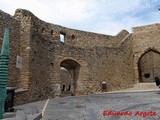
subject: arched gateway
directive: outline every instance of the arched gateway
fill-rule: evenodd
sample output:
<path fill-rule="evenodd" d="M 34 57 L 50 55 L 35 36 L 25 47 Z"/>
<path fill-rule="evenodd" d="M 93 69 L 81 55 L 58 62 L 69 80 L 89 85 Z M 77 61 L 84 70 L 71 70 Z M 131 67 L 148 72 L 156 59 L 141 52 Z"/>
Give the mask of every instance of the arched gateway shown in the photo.
<path fill-rule="evenodd" d="M 155 77 L 160 77 L 160 53 L 154 50 L 150 50 L 148 51 L 143 54 L 142 55 L 139 60 L 138 64 L 139 72 L 139 76 L 140 82 L 153 82 L 155 81 Z"/>
<path fill-rule="evenodd" d="M 60 72 L 61 72 L 60 76 L 61 82 L 61 94 L 62 96 L 69 95 L 75 95 L 76 91 L 78 76 L 79 76 L 80 64 L 73 60 L 69 59 L 65 60 L 63 60 L 60 65 L 61 69 Z"/>

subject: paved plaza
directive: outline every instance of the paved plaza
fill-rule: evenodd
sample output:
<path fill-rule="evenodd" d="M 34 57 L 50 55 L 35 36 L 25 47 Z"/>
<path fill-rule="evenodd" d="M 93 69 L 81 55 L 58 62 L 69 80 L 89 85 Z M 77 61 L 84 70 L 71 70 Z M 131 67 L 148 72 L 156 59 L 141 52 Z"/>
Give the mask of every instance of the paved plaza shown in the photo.
<path fill-rule="evenodd" d="M 15 107 L 18 108 L 31 107 L 35 107 L 44 113 L 42 120 L 160 120 L 160 91 L 148 92 L 143 92 L 121 93 L 111 93 L 97 94 L 85 96 L 81 96 L 75 97 L 76 96 L 71 96 L 60 98 L 56 98 L 48 100 L 27 104 L 21 106 Z M 121 114 L 120 116 L 120 113 L 127 113 L 127 112 L 131 114 Z M 118 113 L 116 114 L 112 113 L 114 112 Z"/>

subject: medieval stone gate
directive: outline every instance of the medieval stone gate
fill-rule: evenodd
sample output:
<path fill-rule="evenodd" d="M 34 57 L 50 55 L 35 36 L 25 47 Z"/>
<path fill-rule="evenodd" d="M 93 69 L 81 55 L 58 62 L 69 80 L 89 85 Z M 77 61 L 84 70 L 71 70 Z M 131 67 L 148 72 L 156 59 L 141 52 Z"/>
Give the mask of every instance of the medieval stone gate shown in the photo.
<path fill-rule="evenodd" d="M 153 82 L 155 77 L 159 77 L 160 61 L 159 53 L 160 49 L 160 24 L 147 25 L 133 28 L 131 33 L 125 30 L 120 31 L 117 35 L 107 35 L 77 30 L 46 22 L 41 20 L 29 11 L 21 9 L 17 9 L 14 16 L 11 16 L 0 10 L 0 15 L 2 19 L 0 19 L 0 36 L 3 36 L 3 30 L 7 25 L 10 29 L 11 53 L 10 59 L 12 60 L 9 65 L 9 77 L 8 86 L 16 87 L 18 93 L 16 93 L 15 101 L 19 104 L 55 97 L 67 94 L 74 95 L 85 95 L 103 92 L 103 90 L 108 91 L 118 90 L 131 87 L 136 83 L 143 82 Z M 17 56 L 22 57 L 22 68 L 17 68 L 16 64 Z M 1 46 L 1 39 L 0 41 L 0 48 Z M 66 80 L 62 78 L 68 78 Z"/>
<path fill-rule="evenodd" d="M 160 77 L 160 53 L 154 50 L 150 50 L 148 51 L 143 54 L 142 55 L 139 60 L 138 64 L 139 70 L 139 76 L 140 82 L 153 82 L 155 81 L 155 77 Z"/>
<path fill-rule="evenodd" d="M 77 84 L 78 76 L 79 74 L 80 64 L 73 60 L 69 59 L 62 61 L 60 65 L 61 68 L 60 72 L 61 86 L 61 93 L 62 97 L 64 95 L 75 95 L 75 92 Z"/>

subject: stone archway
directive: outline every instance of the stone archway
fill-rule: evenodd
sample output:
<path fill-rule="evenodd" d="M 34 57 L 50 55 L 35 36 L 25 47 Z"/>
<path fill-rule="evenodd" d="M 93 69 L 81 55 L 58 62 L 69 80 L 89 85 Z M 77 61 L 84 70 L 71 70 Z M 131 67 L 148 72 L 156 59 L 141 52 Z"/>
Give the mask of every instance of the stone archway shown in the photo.
<path fill-rule="evenodd" d="M 73 91 L 72 93 L 73 90 L 74 82 L 72 74 L 65 68 L 63 67 L 61 67 L 60 72 L 60 79 L 62 84 L 61 87 L 61 96 L 65 96 L 72 95 Z"/>
<path fill-rule="evenodd" d="M 75 61 L 70 59 L 65 59 L 67 60 L 63 60 L 60 64 L 61 70 L 60 80 L 61 78 L 61 96 L 70 95 L 74 95 L 76 94 L 77 82 L 79 74 L 80 66 L 80 64 L 79 63 Z M 66 78 L 63 78 L 64 77 Z"/>
<path fill-rule="evenodd" d="M 153 82 L 155 81 L 155 77 L 160 77 L 160 53 L 154 50 L 150 50 L 141 55 L 141 57 L 139 59 L 138 64 L 139 78 L 140 82 Z"/>

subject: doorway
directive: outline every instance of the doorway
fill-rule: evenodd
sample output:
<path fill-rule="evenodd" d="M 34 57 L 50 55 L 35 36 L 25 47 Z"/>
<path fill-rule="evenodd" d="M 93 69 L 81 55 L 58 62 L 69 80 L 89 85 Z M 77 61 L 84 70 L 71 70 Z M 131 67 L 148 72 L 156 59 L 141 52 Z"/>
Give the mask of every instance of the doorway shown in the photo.
<path fill-rule="evenodd" d="M 77 84 L 78 76 L 79 76 L 80 64 L 77 62 L 73 60 L 69 59 L 65 60 L 63 60 L 60 65 L 61 69 L 60 71 L 61 87 L 61 96 L 66 96 L 75 95 L 76 93 Z"/>
<path fill-rule="evenodd" d="M 160 56 L 159 52 L 152 50 L 150 50 L 148 51 L 143 54 L 142 55 L 139 60 L 138 64 L 139 74 L 139 78 L 140 82 L 153 82 L 155 81 L 155 77 L 160 77 Z"/>

